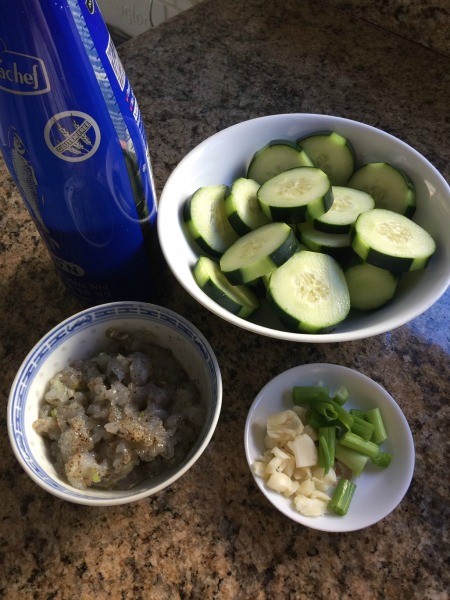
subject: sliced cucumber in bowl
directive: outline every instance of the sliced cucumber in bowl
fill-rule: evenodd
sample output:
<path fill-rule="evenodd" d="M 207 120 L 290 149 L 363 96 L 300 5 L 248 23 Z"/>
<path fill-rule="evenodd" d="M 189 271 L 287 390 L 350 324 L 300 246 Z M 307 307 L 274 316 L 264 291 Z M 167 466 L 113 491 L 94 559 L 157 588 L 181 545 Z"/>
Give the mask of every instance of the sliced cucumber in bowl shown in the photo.
<path fill-rule="evenodd" d="M 308 155 L 293 142 L 288 140 L 273 140 L 256 152 L 253 157 L 248 168 L 247 177 L 256 181 L 260 184 L 262 184 L 280 173 L 292 168 L 304 166 L 314 166 Z"/>
<path fill-rule="evenodd" d="M 394 297 L 400 275 L 364 262 L 349 265 L 344 272 L 349 290 L 351 307 L 355 309 L 365 311 L 378 309 L 383 306 Z"/>
<path fill-rule="evenodd" d="M 375 201 L 375 207 L 390 210 L 411 218 L 414 214 L 416 207 L 416 192 L 415 187 L 411 179 L 400 169 L 386 162 L 372 162 L 361 166 L 353 175 L 348 182 L 348 186 L 359 190 L 364 191 L 373 197 Z"/>
<path fill-rule="evenodd" d="M 389 210 L 376 208 L 363 213 L 358 217 L 353 231 L 351 244 L 354 251 L 365 261 L 376 266 L 396 272 L 412 271 L 424 268 L 437 248 L 432 236 L 420 226 L 405 216 Z"/>
<path fill-rule="evenodd" d="M 292 228 L 288 224 L 275 222 L 265 225 L 253 231 L 238 239 L 222 256 L 220 260 L 220 268 L 229 281 L 235 285 L 249 282 L 270 273 L 289 259 L 294 254 L 298 247 L 298 241 Z"/>
<path fill-rule="evenodd" d="M 271 220 L 289 223 L 299 223 L 311 219 L 317 218 L 327 212 L 332 205 L 333 199 L 331 185 L 327 175 L 320 169 L 313 167 L 297 167 L 283 172 L 268 181 L 259 188 L 258 197 L 262 210 Z"/>
<path fill-rule="evenodd" d="M 315 166 L 298 166 L 299 154 L 295 143 L 284 140 L 269 144 L 252 155 L 258 172 L 252 180 L 244 169 L 247 161 L 241 161 L 241 169 L 234 169 L 232 184 L 202 187 L 186 202 L 184 208 L 185 230 L 190 236 L 197 262 L 191 269 L 198 286 L 214 301 L 234 315 L 253 321 L 267 323 L 274 329 L 308 333 L 324 333 L 334 330 L 347 316 L 350 304 L 358 318 L 367 318 L 359 312 L 375 310 L 396 296 L 402 297 L 404 274 L 397 286 L 400 273 L 424 268 L 437 247 L 428 234 L 402 213 L 411 214 L 415 201 L 408 179 L 387 163 L 369 163 L 355 171 L 354 154 L 344 138 L 323 132 L 319 135 L 306 136 L 313 141 L 311 155 L 317 150 Z M 381 174 L 384 184 L 395 190 L 393 210 L 378 207 L 368 191 L 376 195 L 378 187 L 363 189 L 374 173 Z M 333 172 L 318 167 L 321 149 L 325 152 L 325 146 L 331 147 L 339 171 L 353 172 L 344 186 L 330 181 Z M 302 262 L 295 255 L 315 255 L 321 265 L 309 279 L 298 267 Z M 300 279 L 304 297 L 317 299 L 310 307 L 300 303 L 298 290 Z M 324 298 L 328 289 L 332 289 L 333 301 L 325 308 Z M 208 255 L 208 261 L 198 257 L 199 251 Z M 355 257 L 359 259 L 358 266 L 348 264 Z M 293 264 L 296 270 L 288 275 L 288 266 Z M 306 279 L 311 283 L 307 294 L 304 283 Z M 271 157 L 276 156 L 276 164 L 271 163 Z M 335 314 L 336 302 L 340 310 Z M 256 179 L 268 179 L 261 183 Z M 284 293 L 290 287 L 292 293 Z"/>
<path fill-rule="evenodd" d="M 356 162 L 354 149 L 350 141 L 343 136 L 336 132 L 330 131 L 324 131 L 307 135 L 297 140 L 297 145 L 304 150 L 305 150 L 315 166 L 323 170 L 328 176 L 332 184 L 338 186 L 344 186 L 347 182 L 354 171 Z"/>
<path fill-rule="evenodd" d="M 370 195 L 362 191 L 343 186 L 332 186 L 333 198 L 333 203 L 330 209 L 318 218 L 314 220 L 314 227 L 318 230 L 328 233 L 333 233 L 340 234 L 349 233 L 359 214 L 375 207 L 375 201 Z"/>
<path fill-rule="evenodd" d="M 318 252 L 322 252 L 330 255 L 337 259 L 344 258 L 350 249 L 350 233 L 329 233 L 317 230 L 312 222 L 308 222 L 298 224 L 297 229 L 300 241 L 311 250 Z"/>
<path fill-rule="evenodd" d="M 221 271 L 218 265 L 213 260 L 205 256 L 201 256 L 197 261 L 192 272 L 198 285 L 207 295 L 221 306 L 232 313 L 240 317 L 245 318 L 249 317 L 253 312 L 259 308 L 260 302 L 252 291 L 245 286 L 239 285 L 235 286 L 231 285 Z"/>
<path fill-rule="evenodd" d="M 350 309 L 350 300 L 348 288 L 343 271 L 335 259 L 325 254 L 302 250 L 292 256 L 287 262 L 272 273 L 269 283 L 268 295 L 283 324 L 290 330 L 314 333 L 332 330 L 347 317 Z"/>
<path fill-rule="evenodd" d="M 238 237 L 236 233 L 232 228 L 227 218 L 225 206 L 225 197 L 228 191 L 228 187 L 222 184 L 201 187 L 193 194 L 184 205 L 183 217 L 187 227 L 193 239 L 202 250 L 212 256 L 219 257 Z"/>
<path fill-rule="evenodd" d="M 261 209 L 257 195 L 260 184 L 254 180 L 241 177 L 236 180 L 232 185 L 229 193 L 225 199 L 225 207 L 228 219 L 232 227 L 238 235 L 243 235 L 261 226 L 270 222 L 269 218 L 265 215 Z"/>

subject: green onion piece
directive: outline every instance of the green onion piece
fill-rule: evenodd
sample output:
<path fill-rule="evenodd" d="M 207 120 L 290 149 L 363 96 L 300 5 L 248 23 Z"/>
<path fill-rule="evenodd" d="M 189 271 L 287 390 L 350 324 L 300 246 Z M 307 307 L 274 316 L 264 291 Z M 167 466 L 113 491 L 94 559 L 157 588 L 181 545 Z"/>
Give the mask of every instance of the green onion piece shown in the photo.
<path fill-rule="evenodd" d="M 354 482 L 342 477 L 339 481 L 329 504 L 330 509 L 336 514 L 342 516 L 346 515 L 357 486 Z"/>
<path fill-rule="evenodd" d="M 374 430 L 372 438 L 372 441 L 376 443 L 376 444 L 380 444 L 388 438 L 386 432 L 379 408 L 375 408 L 365 412 L 365 416 L 366 420 L 374 425 Z"/>
<path fill-rule="evenodd" d="M 340 443 L 336 443 L 335 448 L 335 458 L 349 468 L 352 472 L 355 477 L 357 477 L 361 474 L 365 467 L 369 459 L 369 457 L 358 452 L 341 445 Z"/>
<path fill-rule="evenodd" d="M 376 457 L 380 451 L 378 445 L 374 442 L 365 440 L 361 437 L 350 431 L 347 431 L 340 440 L 341 444 L 351 449 L 366 455 L 370 458 Z"/>
<path fill-rule="evenodd" d="M 346 429 L 350 429 L 353 422 L 353 416 L 348 412 L 337 402 L 333 399 L 329 397 L 328 388 L 321 386 L 294 386 L 293 391 L 292 390 L 294 404 L 308 404 L 310 408 L 316 409 L 317 403 L 325 403 L 331 406 L 335 410 L 337 418 Z M 328 407 L 327 411 L 329 412 L 330 408 Z M 323 412 L 323 407 L 320 408 Z"/>
<path fill-rule="evenodd" d="M 54 408 L 50 411 L 50 417 L 52 417 L 54 419 L 58 418 L 57 417 L 57 410 L 58 409 Z"/>
<path fill-rule="evenodd" d="M 315 410 L 310 408 L 306 415 L 306 422 L 312 427 L 318 431 L 322 427 L 327 427 L 332 425 L 336 425 L 339 423 L 336 421 L 330 421 L 322 415 Z"/>
<path fill-rule="evenodd" d="M 321 414 L 325 415 L 330 419 L 338 419 L 346 429 L 350 429 L 353 422 L 353 416 L 348 412 L 339 404 L 328 395 L 328 388 L 321 385 L 301 386 L 296 385 L 292 389 L 292 397 L 294 404 L 301 405 L 305 404 Z M 332 416 L 331 409 L 334 409 L 336 415 Z M 327 404 L 325 409 L 323 404 Z M 309 424 L 313 427 L 312 423 Z"/>
<path fill-rule="evenodd" d="M 314 409 L 317 413 L 321 415 L 328 421 L 335 421 L 337 418 L 337 413 L 334 407 L 328 402 L 315 401 L 314 404 Z"/>
<path fill-rule="evenodd" d="M 391 454 L 384 452 L 379 452 L 377 456 L 371 458 L 371 462 L 377 466 L 383 468 L 387 468 L 390 464 L 392 460 L 393 456 Z"/>
<path fill-rule="evenodd" d="M 319 466 L 323 468 L 325 476 L 329 471 L 329 469 L 333 466 L 335 459 L 336 428 L 332 425 L 327 427 L 323 427 L 319 429 L 319 435 L 318 462 Z"/>
<path fill-rule="evenodd" d="M 351 431 L 361 437 L 365 440 L 371 440 L 374 430 L 374 425 L 368 422 L 364 419 L 362 419 L 358 416 L 352 414 L 354 421 L 351 427 Z"/>
<path fill-rule="evenodd" d="M 346 387 L 342 385 L 337 391 L 333 397 L 333 400 L 339 404 L 339 405 L 343 405 L 344 404 L 348 401 L 349 397 L 349 393 Z"/>
<path fill-rule="evenodd" d="M 351 430 L 352 425 L 354 420 L 354 417 L 340 405 L 331 398 L 328 402 L 333 406 L 337 414 L 337 418 L 340 422 L 347 430 Z"/>
<path fill-rule="evenodd" d="M 359 409 L 354 409 L 354 408 L 349 410 L 351 415 L 359 417 L 361 419 L 365 419 L 365 412 Z"/>
<path fill-rule="evenodd" d="M 327 401 L 329 398 L 329 391 L 327 387 L 322 386 L 318 385 L 319 386 L 294 386 L 292 391 L 294 404 L 309 404 L 318 400 L 323 401 Z"/>

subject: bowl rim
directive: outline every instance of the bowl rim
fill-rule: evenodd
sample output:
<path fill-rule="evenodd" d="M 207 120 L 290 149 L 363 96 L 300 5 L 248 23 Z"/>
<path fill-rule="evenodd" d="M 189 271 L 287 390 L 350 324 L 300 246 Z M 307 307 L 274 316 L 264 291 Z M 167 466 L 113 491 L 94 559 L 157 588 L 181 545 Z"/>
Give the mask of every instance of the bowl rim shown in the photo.
<path fill-rule="evenodd" d="M 110 302 L 86 308 L 68 317 L 53 327 L 38 340 L 22 361 L 10 387 L 7 408 L 7 428 L 9 440 L 14 454 L 20 465 L 30 478 L 44 490 L 61 499 L 77 504 L 95 506 L 111 506 L 131 503 L 157 493 L 170 485 L 188 471 L 204 452 L 213 435 L 219 420 L 222 405 L 223 387 L 221 372 L 217 358 L 207 339 L 197 327 L 183 316 L 168 308 L 151 303 L 131 300 Z M 23 378 L 27 376 L 27 370 L 40 349 L 61 330 L 70 328 L 74 331 L 81 327 L 88 329 L 91 324 L 95 325 L 97 321 L 90 321 L 90 317 L 95 312 L 106 321 L 130 318 L 137 320 L 152 315 L 159 315 L 155 320 L 168 327 L 180 324 L 178 331 L 193 345 L 194 340 L 199 349 L 199 354 L 207 353 L 210 370 L 215 376 L 216 400 L 210 415 L 203 428 L 197 442 L 188 454 L 189 458 L 169 471 L 170 475 L 151 488 L 132 493 L 134 488 L 127 490 L 118 490 L 120 495 L 114 496 L 115 490 L 102 490 L 110 495 L 100 497 L 95 495 L 97 490 L 78 490 L 60 478 L 55 476 L 42 467 L 39 460 L 29 449 L 25 452 L 19 446 L 26 443 L 26 432 L 15 425 L 16 409 L 20 412 L 17 402 L 19 389 L 24 387 Z M 57 487 L 53 487 L 37 475 L 24 457 L 24 453 L 50 479 L 56 482 Z M 27 385 L 31 385 L 39 370 L 40 362 L 35 371 Z M 192 334 L 192 338 L 186 335 L 186 330 Z M 25 413 L 27 400 L 22 407 Z M 55 343 L 56 348 L 61 344 Z"/>
<path fill-rule="evenodd" d="M 270 379 L 260 390 L 255 397 L 248 411 L 244 428 L 244 445 L 247 464 L 256 486 L 271 505 L 285 516 L 298 524 L 315 530 L 333 533 L 346 533 L 367 528 L 384 519 L 398 507 L 408 490 L 414 475 L 415 461 L 415 452 L 414 441 L 409 424 L 399 405 L 387 390 L 373 379 L 355 369 L 332 363 L 307 363 L 292 367 Z M 364 524 L 349 525 L 350 521 L 333 515 L 325 515 L 321 517 L 307 517 L 288 507 L 288 499 L 281 495 L 275 495 L 275 502 L 271 496 L 271 492 L 265 485 L 262 479 L 255 474 L 252 469 L 252 463 L 255 459 L 251 452 L 251 445 L 252 435 L 251 430 L 254 420 L 254 412 L 264 396 L 271 388 L 295 375 L 296 380 L 313 374 L 314 372 L 325 378 L 326 371 L 333 377 L 333 373 L 342 377 L 352 378 L 355 382 L 359 381 L 373 391 L 378 391 L 388 404 L 403 426 L 403 432 L 406 444 L 405 470 L 401 485 L 393 496 L 387 510 L 378 518 L 368 518 Z"/>
<path fill-rule="evenodd" d="M 169 227 L 164 223 L 166 212 L 171 203 L 169 190 L 180 169 L 212 142 L 243 126 L 278 120 L 283 118 L 302 119 L 310 122 L 318 118 L 324 120 L 326 130 L 326 123 L 341 123 L 345 126 L 358 126 L 391 140 L 426 164 L 444 190 L 450 195 L 450 187 L 442 175 L 427 158 L 401 139 L 383 130 L 360 121 L 338 116 L 316 113 L 280 113 L 261 116 L 242 121 L 220 130 L 205 139 L 187 153 L 171 172 L 164 186 L 159 200 L 157 226 L 158 236 L 163 255 L 172 273 L 185 290 L 200 304 L 216 315 L 238 327 L 257 334 L 286 341 L 309 343 L 336 343 L 364 339 L 391 331 L 413 320 L 425 312 L 442 297 L 450 286 L 450 269 L 445 277 L 440 278 L 435 295 L 424 302 L 414 304 L 407 312 L 396 313 L 378 324 L 365 326 L 358 330 L 324 332 L 313 334 L 276 329 L 256 323 L 233 314 L 223 308 L 208 296 L 200 287 L 186 282 L 173 263 L 169 249 Z"/>

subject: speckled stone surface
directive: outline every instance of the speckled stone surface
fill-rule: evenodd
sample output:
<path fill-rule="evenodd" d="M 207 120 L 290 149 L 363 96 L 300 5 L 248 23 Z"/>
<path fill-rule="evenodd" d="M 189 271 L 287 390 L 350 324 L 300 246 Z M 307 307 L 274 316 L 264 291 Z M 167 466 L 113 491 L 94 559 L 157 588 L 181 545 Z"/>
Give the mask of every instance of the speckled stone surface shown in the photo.
<path fill-rule="evenodd" d="M 445 0 L 328 0 L 329 4 L 344 11 L 417 43 L 427 47 L 446 56 L 450 56 L 450 4 Z"/>
<path fill-rule="evenodd" d="M 65 292 L 3 163 L 0 167 L 0 386 L 1 421 L 0 452 L 0 597 L 5 599 L 70 600 L 89 599 L 136 600 L 209 599 L 446 600 L 448 596 L 448 533 L 449 293 L 413 323 L 371 339 L 340 344 L 302 345 L 257 336 L 225 323 L 194 302 L 168 273 L 161 303 L 189 318 L 207 336 L 220 362 L 224 386 L 223 409 L 215 435 L 201 459 L 182 479 L 153 497 L 128 506 L 97 509 L 68 504 L 45 493 L 26 476 L 14 458 L 7 439 L 5 414 L 9 388 L 23 357 L 50 327 L 82 307 Z M 448 92 L 443 84 L 448 76 L 448 61 L 438 54 L 315 1 L 209 0 L 121 47 L 122 58 L 137 95 L 146 125 L 158 191 L 183 155 L 213 132 L 242 120 L 270 113 L 301 112 L 329 113 L 363 121 L 389 131 L 421 151 L 449 179 Z M 273 509 L 258 490 L 246 465 L 243 443 L 245 415 L 255 395 L 273 376 L 297 364 L 326 361 L 354 368 L 375 379 L 394 396 L 410 424 L 416 448 L 416 468 L 411 486 L 400 506 L 384 520 L 366 530 L 347 534 L 325 534 L 294 524 Z"/>

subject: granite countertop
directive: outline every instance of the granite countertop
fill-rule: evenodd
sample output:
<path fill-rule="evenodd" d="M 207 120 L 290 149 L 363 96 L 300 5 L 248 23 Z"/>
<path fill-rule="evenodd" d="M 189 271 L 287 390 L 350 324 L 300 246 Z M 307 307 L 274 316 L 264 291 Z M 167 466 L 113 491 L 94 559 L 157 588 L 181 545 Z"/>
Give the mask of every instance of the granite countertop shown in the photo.
<path fill-rule="evenodd" d="M 184 477 L 159 494 L 127 506 L 95 509 L 66 503 L 44 492 L 27 477 L 15 460 L 7 439 L 5 414 L 9 388 L 22 359 L 37 340 L 56 323 L 82 308 L 64 289 L 9 175 L 0 163 L 0 352 L 2 371 L 0 386 L 1 419 L 0 598 L 69 600 L 82 599 L 279 599 L 376 600 L 394 599 L 441 600 L 448 598 L 448 408 L 449 394 L 448 293 L 420 317 L 394 331 L 365 340 L 336 344 L 314 345 L 280 341 L 245 332 L 211 314 L 187 295 L 171 274 L 167 273 L 163 304 L 189 318 L 208 338 L 221 366 L 224 387 L 223 408 L 216 432 L 202 457 Z M 120 55 L 135 90 L 146 125 L 158 193 L 181 157 L 207 136 L 239 121 L 271 113 L 296 112 L 328 113 L 366 122 L 398 136 L 424 154 L 449 180 L 448 60 L 440 54 L 316 1 L 209 0 L 120 47 Z M 375 379 L 395 397 L 411 427 L 416 449 L 415 477 L 401 505 L 381 522 L 365 530 L 346 534 L 327 534 L 296 525 L 274 510 L 258 490 L 246 464 L 243 445 L 244 420 L 253 398 L 269 379 L 294 365 L 325 361 L 354 368 Z"/>

